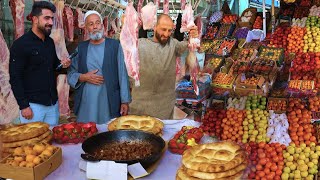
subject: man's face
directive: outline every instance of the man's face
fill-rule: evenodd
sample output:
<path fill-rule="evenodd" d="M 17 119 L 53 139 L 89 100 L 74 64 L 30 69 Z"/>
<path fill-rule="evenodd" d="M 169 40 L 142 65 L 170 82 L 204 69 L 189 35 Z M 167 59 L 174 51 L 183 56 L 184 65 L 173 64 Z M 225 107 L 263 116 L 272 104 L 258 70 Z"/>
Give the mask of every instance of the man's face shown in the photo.
<path fill-rule="evenodd" d="M 95 14 L 90 14 L 86 19 L 86 27 L 89 33 L 89 36 L 91 40 L 101 40 L 99 39 L 103 38 L 104 31 L 104 27 L 99 16 Z"/>
<path fill-rule="evenodd" d="M 165 45 L 168 41 L 172 33 L 172 32 L 174 25 L 171 19 L 165 17 L 161 19 L 160 19 L 158 23 L 154 29 L 154 34 L 156 38 L 161 45 Z"/>
<path fill-rule="evenodd" d="M 51 30 L 53 25 L 53 12 L 51 10 L 47 9 L 42 9 L 42 14 L 39 16 L 35 16 L 34 22 L 37 24 L 38 31 L 39 29 L 45 36 L 49 36 L 51 34 Z"/>

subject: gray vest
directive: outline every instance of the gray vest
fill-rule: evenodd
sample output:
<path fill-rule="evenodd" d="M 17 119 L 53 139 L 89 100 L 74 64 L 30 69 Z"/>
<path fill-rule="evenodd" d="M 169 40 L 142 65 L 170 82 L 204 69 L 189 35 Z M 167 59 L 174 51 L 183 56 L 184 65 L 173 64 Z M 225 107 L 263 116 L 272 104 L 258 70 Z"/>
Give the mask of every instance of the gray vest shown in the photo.
<path fill-rule="evenodd" d="M 118 73 L 118 61 L 117 57 L 118 55 L 119 41 L 113 39 L 105 38 L 105 46 L 103 66 L 102 68 L 103 72 L 102 73 L 105 80 L 104 82 L 107 88 L 107 91 L 109 103 L 109 110 L 111 118 L 120 117 L 120 107 L 121 103 L 120 94 L 120 89 Z M 80 43 L 79 42 L 78 51 L 79 55 L 78 69 L 79 73 L 84 74 L 88 72 L 87 65 L 87 53 L 89 41 L 85 41 Z M 81 101 L 82 94 L 85 83 L 81 83 L 83 84 L 75 91 L 74 102 L 74 111 L 77 116 L 79 109 Z"/>

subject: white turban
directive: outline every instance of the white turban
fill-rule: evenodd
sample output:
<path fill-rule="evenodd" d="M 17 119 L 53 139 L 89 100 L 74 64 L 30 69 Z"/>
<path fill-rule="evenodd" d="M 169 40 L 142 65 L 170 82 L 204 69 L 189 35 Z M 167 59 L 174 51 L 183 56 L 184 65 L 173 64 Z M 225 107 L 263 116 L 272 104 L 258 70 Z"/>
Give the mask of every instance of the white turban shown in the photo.
<path fill-rule="evenodd" d="M 95 14 L 99 16 L 102 24 L 102 18 L 100 14 L 101 13 L 97 13 L 99 12 L 92 10 L 90 10 L 86 12 L 84 16 L 84 22 L 85 22 L 87 17 L 90 15 Z"/>

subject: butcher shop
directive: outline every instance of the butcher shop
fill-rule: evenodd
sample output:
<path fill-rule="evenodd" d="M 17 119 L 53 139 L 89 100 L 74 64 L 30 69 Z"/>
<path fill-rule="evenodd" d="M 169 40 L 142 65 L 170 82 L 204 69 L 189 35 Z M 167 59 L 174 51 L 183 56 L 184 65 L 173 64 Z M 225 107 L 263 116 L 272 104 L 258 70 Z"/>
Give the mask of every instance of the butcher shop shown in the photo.
<path fill-rule="evenodd" d="M 320 85 L 320 0 L 103 0 L 0 0 L 0 180 L 131 180 L 135 179 L 148 180 L 287 180 L 292 179 L 315 180 L 319 179 L 320 135 Z"/>

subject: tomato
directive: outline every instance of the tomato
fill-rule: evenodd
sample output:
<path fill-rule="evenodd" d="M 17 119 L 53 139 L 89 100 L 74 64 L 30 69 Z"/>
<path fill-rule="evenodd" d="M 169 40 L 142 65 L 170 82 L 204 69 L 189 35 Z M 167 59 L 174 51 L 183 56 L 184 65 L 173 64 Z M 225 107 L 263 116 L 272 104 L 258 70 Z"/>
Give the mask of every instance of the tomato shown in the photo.
<path fill-rule="evenodd" d="M 272 164 L 271 162 L 267 162 L 266 166 L 264 167 L 269 168 L 273 165 Z"/>
<path fill-rule="evenodd" d="M 258 147 L 262 149 L 263 148 L 265 147 L 266 143 L 262 142 L 259 142 Z"/>
<path fill-rule="evenodd" d="M 263 168 L 261 164 L 257 164 L 256 166 L 256 170 L 260 171 L 264 169 Z"/>
<path fill-rule="evenodd" d="M 264 168 L 264 170 L 263 170 L 266 175 L 268 175 L 270 172 L 270 168 Z"/>
<path fill-rule="evenodd" d="M 271 167 L 271 171 L 275 172 L 279 169 L 278 168 L 274 162 Z"/>
<path fill-rule="evenodd" d="M 273 151 L 269 154 L 273 157 L 277 156 L 277 152 L 275 151 Z"/>
<path fill-rule="evenodd" d="M 263 159 L 260 159 L 258 163 L 262 165 L 266 165 L 267 161 L 267 159 L 265 158 L 261 158 Z"/>
<path fill-rule="evenodd" d="M 277 176 L 281 176 L 282 174 L 282 170 L 277 169 L 275 173 Z"/>
<path fill-rule="evenodd" d="M 258 157 L 261 159 L 266 157 L 266 154 L 264 153 L 260 153 L 259 152 Z"/>
<path fill-rule="evenodd" d="M 280 161 L 279 160 L 278 156 L 274 156 L 276 157 L 273 157 L 273 161 L 276 162 Z"/>
<path fill-rule="evenodd" d="M 265 176 L 265 172 L 263 171 L 257 171 L 257 176 L 259 176 L 261 178 Z"/>

